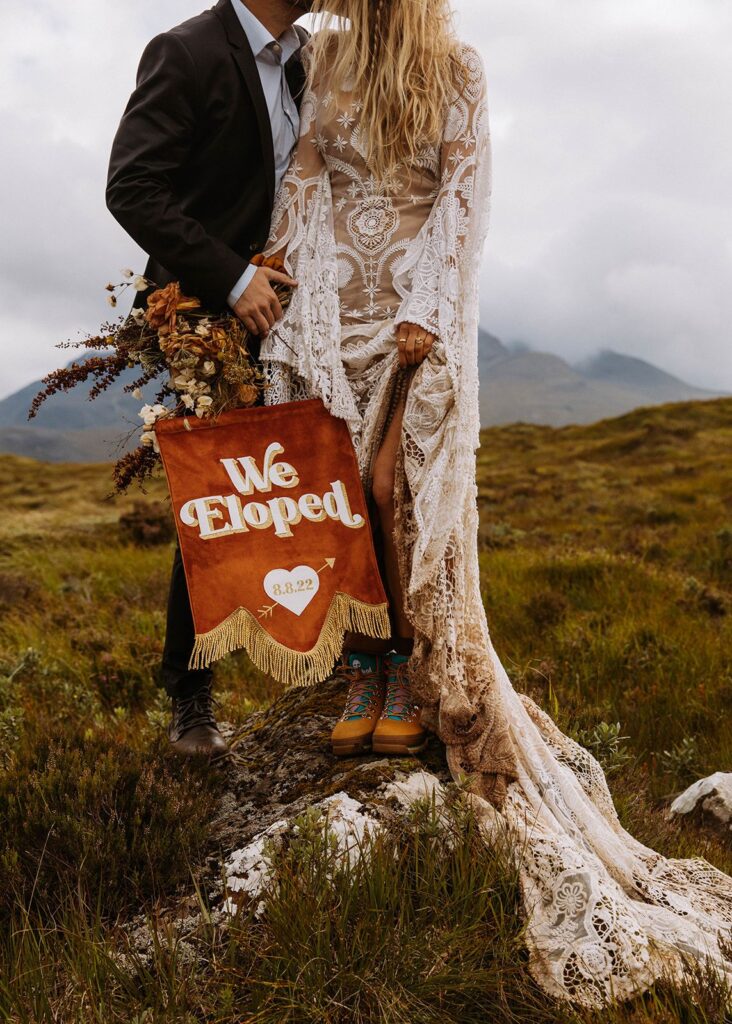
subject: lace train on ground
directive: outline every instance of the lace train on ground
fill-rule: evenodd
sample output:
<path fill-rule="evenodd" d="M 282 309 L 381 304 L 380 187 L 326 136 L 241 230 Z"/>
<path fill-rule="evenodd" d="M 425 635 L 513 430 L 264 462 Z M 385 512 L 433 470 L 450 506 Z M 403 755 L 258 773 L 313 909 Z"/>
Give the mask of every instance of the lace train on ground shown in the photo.
<path fill-rule="evenodd" d="M 732 986 L 732 879 L 701 858 L 667 859 L 634 839 L 620 824 L 601 767 L 592 755 L 563 733 L 529 697 L 516 693 L 494 649 L 494 664 L 519 761 L 517 782 L 510 784 L 501 812 L 477 796 L 472 801 L 494 837 L 508 829 L 516 851 L 527 921 L 526 937 L 533 976 L 549 993 L 590 1007 L 636 995 L 661 977 L 680 980 L 688 966 L 710 964 Z"/>

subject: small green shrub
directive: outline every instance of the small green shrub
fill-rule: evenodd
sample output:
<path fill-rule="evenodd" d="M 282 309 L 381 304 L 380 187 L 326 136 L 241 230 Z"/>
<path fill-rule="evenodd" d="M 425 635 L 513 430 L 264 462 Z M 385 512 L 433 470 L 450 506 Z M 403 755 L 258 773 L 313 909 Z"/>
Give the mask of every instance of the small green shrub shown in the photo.
<path fill-rule="evenodd" d="M 660 767 L 681 786 L 686 786 L 695 781 L 703 774 L 703 760 L 699 749 L 697 737 L 692 735 L 684 737 L 669 749 L 661 752 L 658 757 Z"/>
<path fill-rule="evenodd" d="M 143 662 L 128 658 L 120 660 L 111 652 L 104 651 L 94 655 L 90 667 L 89 682 L 98 695 L 102 708 L 107 709 L 122 706 L 132 709 L 139 709 L 146 706 L 155 699 L 158 688 L 150 668 Z"/>
<path fill-rule="evenodd" d="M 525 535 L 525 531 L 513 527 L 510 523 L 496 522 L 488 522 L 481 526 L 479 534 L 479 542 L 482 547 L 489 548 L 503 548 L 515 546 Z"/>
<path fill-rule="evenodd" d="M 592 753 L 602 766 L 608 776 L 615 774 L 635 759 L 626 742 L 630 737 L 621 735 L 622 728 L 620 722 L 612 723 L 602 721 L 590 729 L 580 730 L 575 737 L 580 744 Z"/>

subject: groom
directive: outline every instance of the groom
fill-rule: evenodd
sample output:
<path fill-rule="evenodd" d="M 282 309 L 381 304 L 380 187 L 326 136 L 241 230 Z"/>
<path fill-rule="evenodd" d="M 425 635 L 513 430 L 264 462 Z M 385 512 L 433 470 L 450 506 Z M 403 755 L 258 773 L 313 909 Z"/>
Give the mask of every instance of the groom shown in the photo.
<path fill-rule="evenodd" d="M 215 7 L 152 39 L 140 60 L 136 88 L 129 101 L 113 143 L 106 195 L 109 211 L 149 256 L 145 276 L 160 286 L 179 279 L 184 293 L 197 295 L 212 312 L 230 306 L 250 331 L 263 337 L 282 313 L 272 285 L 282 283 L 296 285 L 288 276 L 248 263 L 267 241 L 275 192 L 287 167 L 299 130 L 298 102 L 305 82 L 299 52 L 308 34 L 293 23 L 311 8 L 311 0 L 220 0 Z M 172 717 L 167 732 L 174 751 L 184 755 L 204 752 L 214 759 L 229 751 L 213 715 L 212 670 L 188 670 L 194 638 L 194 626 L 179 546 L 172 568 L 161 679 L 172 700 Z"/>

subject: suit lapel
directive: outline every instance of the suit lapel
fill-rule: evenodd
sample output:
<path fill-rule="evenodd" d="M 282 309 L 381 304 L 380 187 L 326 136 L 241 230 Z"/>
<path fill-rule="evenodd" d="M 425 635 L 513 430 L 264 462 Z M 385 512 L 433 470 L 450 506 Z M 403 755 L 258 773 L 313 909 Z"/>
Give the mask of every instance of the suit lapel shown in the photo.
<path fill-rule="evenodd" d="M 233 56 L 248 90 L 254 106 L 257 118 L 268 190 L 270 198 L 270 205 L 274 204 L 274 188 L 275 172 L 274 153 L 271 122 L 254 55 L 249 42 L 230 0 L 220 0 L 214 11 L 223 23 Z"/>

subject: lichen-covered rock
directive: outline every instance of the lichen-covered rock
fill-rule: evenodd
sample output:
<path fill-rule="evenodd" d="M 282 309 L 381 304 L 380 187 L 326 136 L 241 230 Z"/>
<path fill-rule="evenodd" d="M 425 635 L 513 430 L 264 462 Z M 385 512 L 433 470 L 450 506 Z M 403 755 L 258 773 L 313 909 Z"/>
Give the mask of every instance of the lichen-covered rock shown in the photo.
<path fill-rule="evenodd" d="M 732 772 L 717 772 L 694 783 L 674 800 L 670 808 L 670 814 L 677 816 L 690 816 L 695 820 L 700 820 L 721 832 L 732 841 Z"/>
<path fill-rule="evenodd" d="M 289 689 L 265 711 L 252 714 L 238 731 L 228 724 L 220 726 L 232 749 L 231 757 L 212 770 L 223 772 L 224 788 L 211 829 L 211 847 L 206 861 L 195 873 L 196 889 L 205 895 L 210 909 L 205 914 L 208 925 L 224 926 L 244 900 L 258 899 L 270 877 L 269 851 L 298 829 L 298 819 L 307 812 L 325 815 L 339 853 L 353 859 L 367 831 L 372 835 L 408 813 L 415 800 L 427 799 L 441 806 L 444 785 L 451 780 L 442 745 L 434 736 L 419 756 L 384 758 L 381 754 L 339 759 L 331 753 L 329 738 L 334 723 L 341 713 L 345 695 L 342 684 L 329 680 L 315 686 Z M 158 917 L 193 949 L 202 913 L 200 901 L 192 892 L 159 912 Z M 144 960 L 153 943 L 150 927 L 143 919 L 136 919 L 126 928 L 136 952 Z"/>

